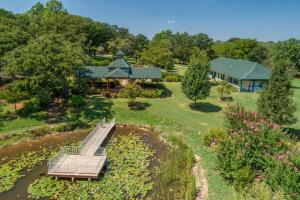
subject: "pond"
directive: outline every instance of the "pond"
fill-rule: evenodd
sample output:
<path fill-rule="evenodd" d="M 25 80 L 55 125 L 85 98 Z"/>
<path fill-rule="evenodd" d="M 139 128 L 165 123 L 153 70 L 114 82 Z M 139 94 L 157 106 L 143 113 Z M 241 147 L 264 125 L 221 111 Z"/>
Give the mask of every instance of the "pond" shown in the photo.
<path fill-rule="evenodd" d="M 18 144 L 0 149 L 0 182 L 3 179 L 8 184 L 2 184 L 2 190 L 8 190 L 1 193 L 1 182 L 0 185 L 0 199 L 29 199 L 30 194 L 32 198 L 39 199 L 39 198 L 46 199 L 52 196 L 59 198 L 73 198 L 73 195 L 78 195 L 78 189 L 83 195 L 93 195 L 84 197 L 101 197 L 102 194 L 115 200 L 118 196 L 106 195 L 111 193 L 120 194 L 120 198 L 124 197 L 128 198 L 133 196 L 138 197 L 143 197 L 151 195 L 156 175 L 156 171 L 159 161 L 165 159 L 168 152 L 168 145 L 161 141 L 157 133 L 144 128 L 128 125 L 118 125 L 116 129 L 107 143 L 108 153 L 108 161 L 103 174 L 100 175 L 99 179 L 91 181 L 79 180 L 72 183 L 68 180 L 60 180 L 56 182 L 54 179 L 46 176 L 47 169 L 46 165 L 47 161 L 57 150 L 62 145 L 78 143 L 88 134 L 88 131 L 72 132 L 56 135 L 49 135 L 39 139 Z M 47 184 L 60 185 L 56 188 L 53 186 L 49 192 Z M 5 175 L 1 174 L 6 172 L 10 175 Z M 25 164 L 16 164 L 15 159 L 19 163 Z M 85 184 L 89 185 L 88 190 Z M 102 187 L 102 191 L 97 190 Z M 131 181 L 126 180 L 130 177 Z M 65 193 L 60 190 L 68 191 Z M 127 154 L 131 156 L 124 156 Z"/>

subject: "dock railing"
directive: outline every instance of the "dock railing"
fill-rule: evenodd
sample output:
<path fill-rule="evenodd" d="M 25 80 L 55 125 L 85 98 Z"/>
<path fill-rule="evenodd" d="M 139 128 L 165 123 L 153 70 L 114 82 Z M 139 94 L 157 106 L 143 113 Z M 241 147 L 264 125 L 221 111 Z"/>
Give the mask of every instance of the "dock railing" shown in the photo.
<path fill-rule="evenodd" d="M 95 128 L 91 131 L 87 137 L 83 140 L 79 146 L 79 151 L 80 153 L 83 149 L 84 151 L 84 149 L 89 142 L 98 131 L 106 122 L 106 118 L 103 118 L 101 122 L 100 120 L 99 124 L 98 122 Z"/>
<path fill-rule="evenodd" d="M 47 162 L 48 170 L 49 172 L 54 171 L 55 166 L 62 160 L 64 156 L 69 155 L 79 155 L 82 150 L 84 150 L 85 147 L 88 143 L 99 130 L 106 123 L 106 119 L 104 117 L 96 126 L 83 141 L 79 146 L 67 146 L 61 147 L 57 154 L 51 159 Z M 59 165 L 59 168 L 61 172 L 67 172 L 71 173 L 75 171 L 79 173 L 87 173 L 92 172 L 96 169 L 97 169 L 101 166 L 101 162 L 96 165 L 86 164 L 87 163 L 83 164 L 71 164 L 73 165 L 67 164 L 63 164 Z M 107 155 L 106 154 L 106 149 L 100 146 L 99 146 L 94 155 L 95 156 L 102 156 L 106 160 Z M 110 125 L 115 123 L 115 118 L 109 123 Z"/>

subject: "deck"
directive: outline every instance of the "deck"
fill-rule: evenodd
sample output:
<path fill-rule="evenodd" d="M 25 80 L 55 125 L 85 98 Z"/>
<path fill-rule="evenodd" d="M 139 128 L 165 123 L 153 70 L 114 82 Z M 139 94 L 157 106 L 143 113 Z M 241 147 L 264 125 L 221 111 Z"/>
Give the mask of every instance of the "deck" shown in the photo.
<path fill-rule="evenodd" d="M 76 178 L 97 178 L 99 175 L 105 164 L 107 156 L 105 148 L 102 147 L 103 142 L 104 142 L 108 135 L 115 126 L 115 119 L 107 123 L 103 120 L 96 125 L 96 126 L 90 133 L 81 143 L 79 146 L 72 146 L 62 147 L 59 151 L 48 163 L 48 175 L 56 177 L 69 177 L 73 179 Z"/>

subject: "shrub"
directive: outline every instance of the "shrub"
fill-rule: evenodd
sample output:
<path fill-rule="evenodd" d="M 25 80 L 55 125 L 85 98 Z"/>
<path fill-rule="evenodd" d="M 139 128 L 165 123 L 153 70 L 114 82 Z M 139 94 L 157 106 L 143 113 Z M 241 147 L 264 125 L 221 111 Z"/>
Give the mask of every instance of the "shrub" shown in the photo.
<path fill-rule="evenodd" d="M 49 127 L 45 126 L 37 128 L 36 128 L 28 131 L 28 133 L 34 136 L 35 137 L 39 137 L 44 136 L 51 133 L 51 129 Z"/>
<path fill-rule="evenodd" d="M 80 106 L 85 104 L 85 101 L 83 97 L 79 95 L 73 95 L 69 98 L 68 103 L 68 105 L 71 106 L 76 106 L 74 107 Z"/>
<path fill-rule="evenodd" d="M 296 143 L 288 137 L 287 133 L 283 132 L 281 127 L 278 125 L 262 118 L 255 113 L 244 110 L 245 109 L 238 105 L 236 106 L 229 106 L 225 112 L 226 121 L 229 129 L 228 132 L 229 136 L 227 140 L 222 141 L 219 146 L 218 159 L 218 167 L 222 176 L 229 182 L 233 184 L 236 189 L 244 189 L 256 179 L 262 179 L 270 186 L 272 190 L 282 190 L 285 194 L 287 199 L 292 199 L 296 196 L 300 196 L 299 186 L 300 178 L 299 167 L 300 169 L 299 158 L 296 157 L 300 152 L 295 152 L 292 147 Z"/>
<path fill-rule="evenodd" d="M 72 131 L 74 128 L 71 124 L 65 123 L 61 124 L 58 125 L 58 126 L 53 129 L 53 130 L 57 132 L 61 132 Z"/>
<path fill-rule="evenodd" d="M 166 75 L 166 77 L 164 79 L 164 81 L 169 82 L 179 82 L 181 80 L 181 76 L 177 74 L 170 74 Z"/>
<path fill-rule="evenodd" d="M 162 89 L 153 89 L 151 90 L 142 90 L 141 95 L 140 93 L 140 97 L 149 98 L 158 98 L 163 96 L 164 92 L 164 90 Z"/>
<path fill-rule="evenodd" d="M 217 87 L 217 91 L 220 95 L 220 100 L 227 100 L 228 96 L 233 92 L 236 92 L 237 90 L 234 86 L 229 84 L 225 81 L 221 81 L 221 82 Z M 225 97 L 224 95 L 225 93 Z"/>
<path fill-rule="evenodd" d="M 284 195 L 281 191 L 277 191 L 275 192 L 264 182 L 259 181 L 255 181 L 250 187 L 238 194 L 238 199 L 241 200 L 275 200 L 273 199 L 280 200 L 285 200 Z"/>
<path fill-rule="evenodd" d="M 205 145 L 209 146 L 213 146 L 218 144 L 223 141 L 227 139 L 228 137 L 227 133 L 223 129 L 219 128 L 214 128 L 209 130 L 203 134 L 203 140 Z"/>
<path fill-rule="evenodd" d="M 129 99 L 129 104 L 127 105 L 130 105 L 134 104 L 136 98 L 140 96 L 142 91 L 142 88 L 140 86 L 135 83 L 131 83 L 131 84 L 126 85 L 120 92 L 121 95 Z"/>

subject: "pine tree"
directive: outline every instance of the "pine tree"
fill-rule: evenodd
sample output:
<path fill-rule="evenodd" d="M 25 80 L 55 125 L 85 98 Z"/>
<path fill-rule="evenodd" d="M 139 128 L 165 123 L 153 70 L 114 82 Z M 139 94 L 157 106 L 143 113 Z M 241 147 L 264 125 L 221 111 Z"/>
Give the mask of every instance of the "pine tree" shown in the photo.
<path fill-rule="evenodd" d="M 267 88 L 261 93 L 257 103 L 258 108 L 258 112 L 264 117 L 278 124 L 283 125 L 289 125 L 295 123 L 297 119 L 295 117 L 293 113 L 295 112 L 296 108 L 292 98 L 293 92 L 291 82 L 291 76 L 288 69 L 289 64 L 285 60 L 276 61 L 275 66 L 272 71 L 272 72 Z"/>
<path fill-rule="evenodd" d="M 185 95 L 190 99 L 194 101 L 194 102 L 196 106 L 197 100 L 205 99 L 210 93 L 211 84 L 210 84 L 208 76 L 209 68 L 209 60 L 207 55 L 206 52 L 198 49 L 196 49 L 193 53 L 187 70 L 184 76 L 182 83 L 182 89 Z"/>

